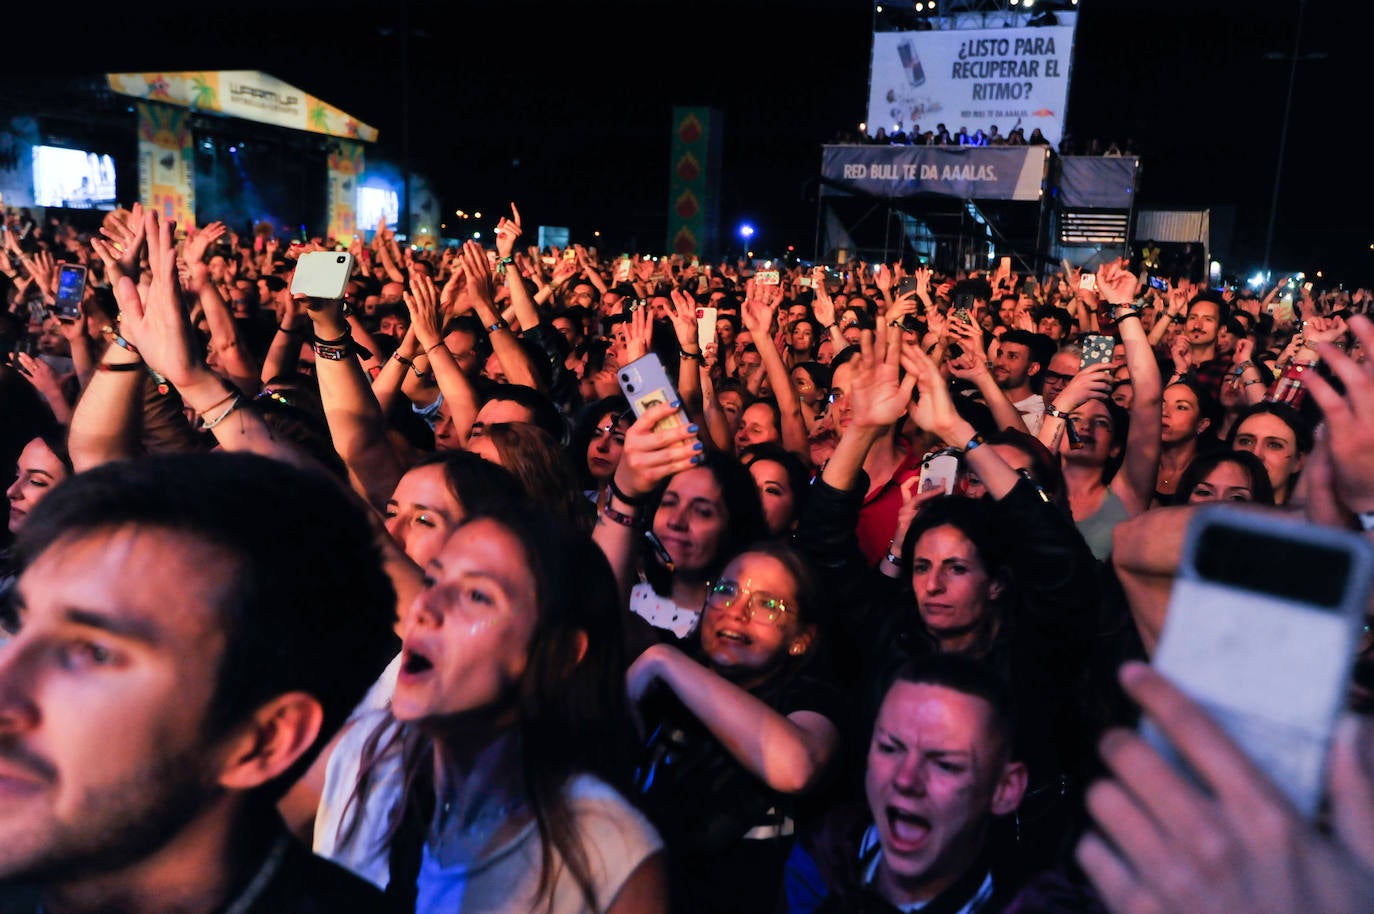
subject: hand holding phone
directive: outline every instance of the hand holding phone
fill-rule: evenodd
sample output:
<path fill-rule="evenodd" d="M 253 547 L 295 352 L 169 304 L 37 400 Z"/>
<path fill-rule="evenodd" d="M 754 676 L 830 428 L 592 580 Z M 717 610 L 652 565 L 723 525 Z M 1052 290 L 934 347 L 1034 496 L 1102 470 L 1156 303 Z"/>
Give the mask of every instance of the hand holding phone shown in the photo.
<path fill-rule="evenodd" d="M 940 450 L 926 455 L 922 462 L 917 491 L 922 492 L 938 489 L 947 495 L 953 493 L 959 466 L 959 457 L 952 451 Z"/>
<path fill-rule="evenodd" d="M 290 291 L 293 296 L 298 294 L 319 299 L 342 299 L 353 268 L 353 255 L 347 252 L 325 251 L 313 251 L 302 254 L 299 258 L 292 276 Z"/>
<path fill-rule="evenodd" d="M 1350 678 L 1374 578 L 1374 547 L 1358 533 L 1256 510 L 1215 503 L 1197 508 L 1187 527 L 1180 566 L 1174 582 L 1159 642 L 1152 654 L 1152 665 L 1203 707 L 1236 744 L 1309 821 L 1318 813 L 1324 786 L 1327 754 L 1336 720 L 1346 702 Z M 1141 734 L 1184 775 L 1196 776 L 1148 717 L 1141 724 Z"/>
<path fill-rule="evenodd" d="M 1080 371 L 1094 365 L 1107 364 L 1112 361 L 1115 345 L 1115 340 L 1112 336 L 1097 334 L 1089 334 L 1084 337 L 1081 346 L 1082 353 L 1079 367 Z"/>
<path fill-rule="evenodd" d="M 83 265 L 63 262 L 58 269 L 55 297 L 53 313 L 61 321 L 70 323 L 79 319 L 87 280 L 87 268 Z"/>
<path fill-rule="evenodd" d="M 698 342 L 702 352 L 711 344 L 716 342 L 718 309 L 710 306 L 701 306 L 696 309 L 698 336 Z"/>
<path fill-rule="evenodd" d="M 668 376 L 657 353 L 650 352 L 620 368 L 617 375 L 619 384 L 637 418 L 652 406 L 662 403 L 680 403 L 680 397 Z M 676 413 L 661 421 L 655 427 L 655 431 L 691 424 L 686 412 L 679 406 Z"/>

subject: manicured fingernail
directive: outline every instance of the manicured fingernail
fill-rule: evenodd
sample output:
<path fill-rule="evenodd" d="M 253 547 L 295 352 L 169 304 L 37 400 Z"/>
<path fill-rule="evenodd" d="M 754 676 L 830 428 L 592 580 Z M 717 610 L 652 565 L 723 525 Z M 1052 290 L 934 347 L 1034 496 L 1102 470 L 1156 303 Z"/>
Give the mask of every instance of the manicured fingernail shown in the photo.
<path fill-rule="evenodd" d="M 691 458 L 690 462 L 695 465 L 700 463 L 704 456 L 700 454 L 696 454 Z"/>
<path fill-rule="evenodd" d="M 681 406 L 681 400 L 675 400 L 670 403 L 672 407 L 676 408 Z"/>
<path fill-rule="evenodd" d="M 699 426 L 696 424 L 691 424 L 688 428 L 689 433 L 696 434 L 699 430 Z"/>
<path fill-rule="evenodd" d="M 693 450 L 699 451 L 703 449 L 704 445 L 701 441 L 696 441 L 693 446 Z"/>

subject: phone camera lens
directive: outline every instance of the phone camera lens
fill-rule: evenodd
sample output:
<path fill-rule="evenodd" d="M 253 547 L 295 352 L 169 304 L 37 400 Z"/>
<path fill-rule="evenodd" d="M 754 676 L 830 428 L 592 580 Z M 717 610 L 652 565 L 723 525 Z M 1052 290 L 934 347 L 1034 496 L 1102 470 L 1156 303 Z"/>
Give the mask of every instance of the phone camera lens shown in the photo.
<path fill-rule="evenodd" d="M 336 263 L 341 264 L 345 263 L 346 259 L 346 255 L 339 255 L 336 260 Z"/>

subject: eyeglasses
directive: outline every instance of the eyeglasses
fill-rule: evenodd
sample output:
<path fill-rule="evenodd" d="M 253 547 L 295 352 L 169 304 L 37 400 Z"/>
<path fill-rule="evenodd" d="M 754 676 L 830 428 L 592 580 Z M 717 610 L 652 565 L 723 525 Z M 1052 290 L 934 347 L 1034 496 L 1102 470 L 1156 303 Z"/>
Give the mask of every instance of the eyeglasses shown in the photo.
<path fill-rule="evenodd" d="M 746 619 L 760 618 L 771 624 L 778 624 L 786 613 L 792 612 L 784 599 L 763 591 L 750 591 L 742 589 L 737 582 L 727 579 L 722 579 L 713 583 L 708 590 L 707 603 L 709 607 L 726 610 L 734 609 L 742 600 L 741 612 Z"/>
<path fill-rule="evenodd" d="M 1052 380 L 1066 383 L 1072 380 L 1075 375 L 1067 374 L 1046 370 L 1041 373 L 1043 380 Z"/>

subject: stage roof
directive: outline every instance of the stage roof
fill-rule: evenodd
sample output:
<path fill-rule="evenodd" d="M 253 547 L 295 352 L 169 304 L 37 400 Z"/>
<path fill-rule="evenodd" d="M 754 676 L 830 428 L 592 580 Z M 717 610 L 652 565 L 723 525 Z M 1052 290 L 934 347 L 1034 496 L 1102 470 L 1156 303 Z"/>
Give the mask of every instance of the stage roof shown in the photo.
<path fill-rule="evenodd" d="M 128 73 L 106 74 L 111 90 L 123 95 L 332 136 L 375 142 L 378 135 L 376 128 L 361 122 L 339 109 L 265 73 L 253 71 L 185 71 L 179 72 Z"/>

